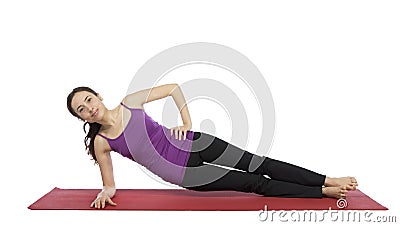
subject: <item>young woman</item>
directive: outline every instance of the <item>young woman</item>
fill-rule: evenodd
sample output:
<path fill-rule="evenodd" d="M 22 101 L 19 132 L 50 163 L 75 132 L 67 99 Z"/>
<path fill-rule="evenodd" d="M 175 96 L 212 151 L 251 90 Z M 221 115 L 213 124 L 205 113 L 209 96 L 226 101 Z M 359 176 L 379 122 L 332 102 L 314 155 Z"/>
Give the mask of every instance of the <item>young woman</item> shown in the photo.
<path fill-rule="evenodd" d="M 100 95 L 90 88 L 86 87 L 77 87 L 67 96 L 67 107 L 72 115 L 85 122 L 84 127 L 88 124 L 90 128 L 84 141 L 88 152 L 99 166 L 103 183 L 103 189 L 92 203 L 91 207 L 104 208 L 106 204 L 116 205 L 111 198 L 116 194 L 110 151 L 114 151 L 142 165 L 164 180 L 190 190 L 204 191 L 217 190 L 231 190 L 256 193 L 265 196 L 322 198 L 323 197 L 344 198 L 349 190 L 355 190 L 358 183 L 354 177 L 347 177 L 333 178 L 284 162 L 265 157 L 261 157 L 246 151 L 214 136 L 203 132 L 191 131 L 192 124 L 185 98 L 178 84 L 167 84 L 147 89 L 127 95 L 115 109 L 107 109 L 103 103 Z M 144 110 L 143 104 L 163 98 L 172 96 L 180 112 L 183 124 L 169 129 L 153 120 Z M 231 168 L 224 168 L 220 166 L 225 166 Z"/>

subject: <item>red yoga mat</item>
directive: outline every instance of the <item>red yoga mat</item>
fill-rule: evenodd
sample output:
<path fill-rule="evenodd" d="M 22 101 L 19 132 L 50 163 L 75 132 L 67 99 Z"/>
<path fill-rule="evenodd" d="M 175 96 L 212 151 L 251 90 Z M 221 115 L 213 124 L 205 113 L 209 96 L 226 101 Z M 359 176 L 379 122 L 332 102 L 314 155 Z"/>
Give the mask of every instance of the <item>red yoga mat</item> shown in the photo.
<path fill-rule="evenodd" d="M 381 205 L 369 197 L 359 190 L 349 192 L 346 200 L 340 200 L 329 198 L 290 198 L 268 197 L 261 196 L 253 193 L 248 193 L 232 191 L 212 191 L 202 192 L 183 189 L 118 189 L 113 201 L 119 205 L 115 206 L 107 205 L 104 210 L 186 210 L 209 211 L 249 211 L 264 210 L 266 205 L 268 210 L 326 210 L 330 209 L 335 210 L 387 210 L 387 208 Z M 100 190 L 98 189 L 61 189 L 56 187 L 32 204 L 28 208 L 32 210 L 96 210 L 89 206 Z"/>

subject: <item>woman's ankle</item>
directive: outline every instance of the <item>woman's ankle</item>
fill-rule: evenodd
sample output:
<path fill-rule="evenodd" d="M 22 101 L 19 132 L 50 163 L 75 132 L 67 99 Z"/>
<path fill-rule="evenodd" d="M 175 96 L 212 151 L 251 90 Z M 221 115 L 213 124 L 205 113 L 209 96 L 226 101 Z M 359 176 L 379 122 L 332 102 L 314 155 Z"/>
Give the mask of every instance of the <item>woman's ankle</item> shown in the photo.
<path fill-rule="evenodd" d="M 332 179 L 329 177 L 327 176 L 325 177 L 324 186 L 330 186 L 331 184 Z"/>

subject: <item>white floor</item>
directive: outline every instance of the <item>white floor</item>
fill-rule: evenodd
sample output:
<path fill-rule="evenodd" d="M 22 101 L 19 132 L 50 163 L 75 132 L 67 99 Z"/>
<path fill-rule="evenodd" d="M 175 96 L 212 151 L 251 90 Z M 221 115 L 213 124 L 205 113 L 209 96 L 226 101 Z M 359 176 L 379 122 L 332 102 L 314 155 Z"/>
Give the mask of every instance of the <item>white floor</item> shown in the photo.
<path fill-rule="evenodd" d="M 258 67 L 269 87 L 274 101 L 276 122 L 273 143 L 267 155 L 332 176 L 355 175 L 359 182 L 359 189 L 388 208 L 387 212 L 374 212 L 373 216 L 396 216 L 399 212 L 397 180 L 400 130 L 400 79 L 400 32 L 398 28 L 400 4 L 396 1 L 257 1 L 253 2 L 211 1 L 147 1 L 135 4 L 130 1 L 106 2 L 82 1 L 1 1 L 0 6 L 0 57 L 2 141 L 1 177 L 2 221 L 16 226 L 24 224 L 54 226 L 88 225 L 103 226 L 132 226 L 144 223 L 183 226 L 229 225 L 234 226 L 265 226 L 271 223 L 259 221 L 259 212 L 155 212 L 30 211 L 26 207 L 54 187 L 71 188 L 101 188 L 101 179 L 98 171 L 84 151 L 82 124 L 68 114 L 65 97 L 76 86 L 89 86 L 101 93 L 108 108 L 115 107 L 124 96 L 134 75 L 147 60 L 170 47 L 190 42 L 207 42 L 221 44 L 240 52 Z M 229 141 L 234 123 L 229 121 L 229 112 L 224 116 L 223 102 L 216 97 L 191 100 L 189 106 L 194 130 L 203 130 L 200 126 L 203 120 L 208 119 L 214 123 L 216 135 Z M 113 153 L 115 180 L 119 188 L 167 188 L 174 187 L 154 179 L 135 164 Z M 185 81 L 202 78 L 212 78 L 232 88 L 238 85 L 222 75 L 221 68 L 202 65 L 173 72 L 157 83 L 175 82 L 181 84 Z M 246 86 L 234 90 L 248 111 L 249 138 L 246 149 L 255 152 L 261 136 L 257 109 L 247 109 L 263 97 L 247 96 Z M 165 99 L 146 104 L 148 114 L 161 123 L 163 119 L 160 111 Z M 288 223 L 307 225 L 311 222 L 282 221 L 274 219 L 273 224 L 284 225 Z M 324 224 L 335 225 L 341 221 L 328 221 Z M 361 225 L 365 222 L 350 222 L 351 225 Z M 186 95 L 191 91 L 183 89 Z"/>

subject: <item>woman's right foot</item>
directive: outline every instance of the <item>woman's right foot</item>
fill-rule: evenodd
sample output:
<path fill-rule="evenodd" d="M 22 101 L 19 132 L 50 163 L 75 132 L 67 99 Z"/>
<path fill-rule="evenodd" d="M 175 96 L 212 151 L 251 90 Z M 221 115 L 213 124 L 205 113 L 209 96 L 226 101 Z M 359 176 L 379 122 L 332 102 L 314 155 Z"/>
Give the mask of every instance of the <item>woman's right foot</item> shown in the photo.
<path fill-rule="evenodd" d="M 338 199 L 342 198 L 346 198 L 348 190 L 351 190 L 351 186 L 332 186 L 330 187 L 322 187 L 322 194 L 327 197 L 337 198 Z"/>

